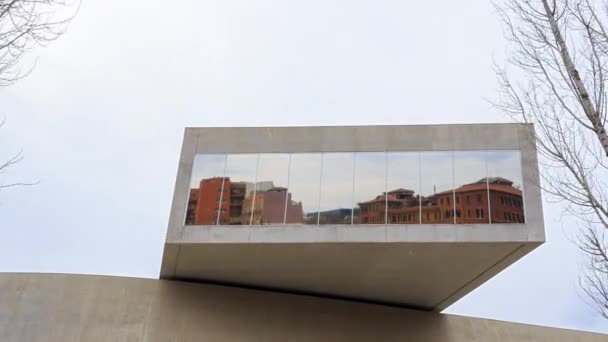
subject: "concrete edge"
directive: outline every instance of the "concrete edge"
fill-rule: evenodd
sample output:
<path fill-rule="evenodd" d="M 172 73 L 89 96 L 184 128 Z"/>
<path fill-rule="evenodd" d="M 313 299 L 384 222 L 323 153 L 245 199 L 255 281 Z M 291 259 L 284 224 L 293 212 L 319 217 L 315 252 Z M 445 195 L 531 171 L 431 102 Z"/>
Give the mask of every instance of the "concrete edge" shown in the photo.
<path fill-rule="evenodd" d="M 541 245 L 544 242 L 528 242 L 530 243 L 522 244 L 516 248 L 509 254 L 491 267 L 487 269 L 470 282 L 440 302 L 435 306 L 434 311 L 440 312 L 446 309 L 451 305 L 471 292 L 520 259 Z"/>

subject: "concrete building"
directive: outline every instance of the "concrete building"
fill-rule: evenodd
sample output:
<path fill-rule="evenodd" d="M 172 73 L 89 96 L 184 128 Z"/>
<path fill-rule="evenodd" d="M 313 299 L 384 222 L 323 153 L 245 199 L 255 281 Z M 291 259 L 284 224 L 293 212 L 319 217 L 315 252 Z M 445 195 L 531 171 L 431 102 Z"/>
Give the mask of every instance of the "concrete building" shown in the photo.
<path fill-rule="evenodd" d="M 605 335 L 439 314 L 444 309 L 543 243 L 545 239 L 535 144 L 528 138 L 533 126 L 516 124 L 467 125 L 235 128 L 188 128 L 185 132 L 159 280 L 70 275 L 0 274 L 0 341 L 221 341 L 244 340 L 267 341 L 315 340 L 450 341 L 606 341 Z M 207 182 L 213 185 L 215 196 L 200 195 Z M 199 214 L 201 198 L 207 196 L 205 209 Z"/>

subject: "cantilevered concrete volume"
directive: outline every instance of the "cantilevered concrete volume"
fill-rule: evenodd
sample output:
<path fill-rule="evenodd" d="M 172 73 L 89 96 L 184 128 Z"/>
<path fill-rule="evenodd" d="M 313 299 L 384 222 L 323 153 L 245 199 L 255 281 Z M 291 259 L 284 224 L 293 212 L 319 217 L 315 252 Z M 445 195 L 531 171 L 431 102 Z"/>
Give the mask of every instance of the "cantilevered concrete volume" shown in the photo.
<path fill-rule="evenodd" d="M 545 241 L 535 144 L 531 137 L 533 126 L 517 124 L 477 124 L 473 125 L 218 128 L 188 128 L 185 132 L 160 278 L 233 285 L 356 300 L 428 310 L 442 310 Z"/>

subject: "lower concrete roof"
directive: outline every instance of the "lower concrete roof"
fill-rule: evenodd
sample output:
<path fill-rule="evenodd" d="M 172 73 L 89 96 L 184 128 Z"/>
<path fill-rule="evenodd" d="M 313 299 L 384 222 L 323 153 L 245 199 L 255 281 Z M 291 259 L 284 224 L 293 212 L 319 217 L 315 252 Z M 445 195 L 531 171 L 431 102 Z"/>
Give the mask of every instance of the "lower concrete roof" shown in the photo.
<path fill-rule="evenodd" d="M 0 341 L 7 342 L 143 341 L 147 342 L 226 341 L 414 341 L 436 342 L 501 341 L 544 342 L 566 341 L 597 342 L 608 340 L 607 335 L 452 315 L 448 315 L 344 301 L 218 286 L 159 280 L 85 275 L 41 274 L 6 274 L 0 274 Z"/>

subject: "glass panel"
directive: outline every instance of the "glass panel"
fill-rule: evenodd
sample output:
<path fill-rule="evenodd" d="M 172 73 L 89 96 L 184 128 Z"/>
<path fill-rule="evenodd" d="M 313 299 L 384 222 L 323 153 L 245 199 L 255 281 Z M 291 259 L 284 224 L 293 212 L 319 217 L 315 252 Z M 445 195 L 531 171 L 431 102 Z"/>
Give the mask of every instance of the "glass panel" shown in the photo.
<path fill-rule="evenodd" d="M 522 192 L 521 155 L 519 151 L 459 151 L 455 152 L 410 152 L 304 153 L 296 154 L 274 153 L 252 154 L 197 154 L 194 159 L 185 225 L 244 224 L 351 224 L 373 224 L 464 223 L 468 224 L 507 223 L 523 223 L 525 214 Z"/>
<path fill-rule="evenodd" d="M 521 156 L 519 151 L 490 151 L 488 154 L 488 178 L 490 198 L 491 219 L 491 223 L 525 223 L 522 187 Z"/>
<path fill-rule="evenodd" d="M 221 190 L 225 168 L 226 158 L 226 154 L 199 154 L 194 157 L 188 204 L 186 215 L 186 225 L 214 225 L 217 223 L 218 209 L 218 198 Z"/>
<path fill-rule="evenodd" d="M 353 187 L 354 153 L 324 153 L 323 157 L 321 185 L 321 193 L 319 211 L 319 224 L 352 224 L 353 200 Z"/>
<path fill-rule="evenodd" d="M 386 199 L 385 195 L 386 189 L 387 165 L 387 156 L 385 152 L 376 152 L 372 153 L 355 153 L 355 165 L 354 194 L 355 204 L 353 224 L 384 224 L 386 218 L 385 211 Z"/>
<path fill-rule="evenodd" d="M 422 219 L 422 223 L 431 223 L 438 224 L 443 223 L 454 224 L 454 197 L 453 190 L 454 186 L 453 179 L 453 152 L 421 152 L 420 162 L 421 168 L 421 193 L 422 197 L 421 201 Z"/>
<path fill-rule="evenodd" d="M 217 198 L 221 205 L 220 210 L 219 223 L 225 225 L 249 225 L 252 214 L 252 205 L 257 200 L 257 196 L 254 190 L 254 185 L 256 181 L 256 172 L 258 164 L 258 154 L 228 154 L 227 159 L 222 198 Z"/>
<path fill-rule="evenodd" d="M 292 207 L 294 204 L 287 200 L 292 196 L 288 192 L 289 154 L 270 153 L 268 154 L 260 154 L 259 165 L 257 175 L 255 209 L 252 224 L 256 225 L 271 224 L 283 224 L 285 219 L 285 212 L 286 200 Z M 292 209 L 288 212 L 293 215 L 298 212 Z M 301 221 L 301 206 L 299 206 L 300 212 L 299 220 Z"/>
<path fill-rule="evenodd" d="M 488 188 L 487 169 L 486 160 L 488 153 L 477 151 L 465 151 L 461 152 L 454 152 L 454 167 L 455 195 L 455 209 L 456 223 L 470 223 L 485 224 L 489 223 Z"/>
<path fill-rule="evenodd" d="M 286 223 L 317 224 L 318 220 L 319 199 L 320 193 L 320 184 L 322 155 L 320 154 L 292 154 L 289 172 L 289 183 L 288 187 L 291 198 L 288 206 L 288 210 Z"/>
<path fill-rule="evenodd" d="M 387 215 L 389 224 L 420 224 L 420 152 L 388 152 L 388 195 L 387 199 L 388 209 Z M 426 210 L 423 215 L 429 215 L 430 211 Z"/>

